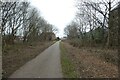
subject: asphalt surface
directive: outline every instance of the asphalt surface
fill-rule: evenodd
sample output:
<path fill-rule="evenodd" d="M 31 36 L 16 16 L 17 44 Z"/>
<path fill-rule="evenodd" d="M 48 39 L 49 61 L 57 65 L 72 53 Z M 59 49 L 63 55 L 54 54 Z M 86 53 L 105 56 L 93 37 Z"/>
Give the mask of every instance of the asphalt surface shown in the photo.
<path fill-rule="evenodd" d="M 2 52 L 0 50 L 0 80 L 2 79 Z"/>
<path fill-rule="evenodd" d="M 2 79 L 2 39 L 0 34 L 0 80 Z"/>
<path fill-rule="evenodd" d="M 61 41 L 59 41 L 57 42 L 48 48 L 35 58 L 24 65 L 19 69 L 13 73 L 10 77 L 11 78 L 62 78 L 63 76 L 62 77 L 62 72 L 60 58 L 60 53 L 59 42 Z"/>

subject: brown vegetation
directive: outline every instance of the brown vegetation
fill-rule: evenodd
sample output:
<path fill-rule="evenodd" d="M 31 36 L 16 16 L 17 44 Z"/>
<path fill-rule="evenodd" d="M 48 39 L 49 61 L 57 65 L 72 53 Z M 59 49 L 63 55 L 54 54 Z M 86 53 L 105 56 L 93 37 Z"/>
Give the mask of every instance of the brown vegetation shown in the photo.
<path fill-rule="evenodd" d="M 120 17 L 119 15 L 120 5 L 119 1 L 115 0 L 110 0 L 93 2 L 92 0 L 88 1 L 79 1 L 77 0 L 76 5 L 78 10 L 76 16 L 75 20 L 74 20 L 67 26 L 66 26 L 64 30 L 66 35 L 67 35 L 67 43 L 64 43 L 65 46 L 68 52 L 68 54 L 71 58 L 75 64 L 77 69 L 78 73 L 80 73 L 79 77 L 93 77 L 97 78 L 102 77 L 118 77 L 118 75 L 119 57 L 120 57 L 118 53 L 119 45 L 119 41 L 120 35 L 119 37 L 119 32 L 120 24 L 119 26 Z"/>
<path fill-rule="evenodd" d="M 103 49 L 92 47 L 93 48 L 87 47 L 78 48 L 74 47 L 68 43 L 65 42 L 63 43 L 65 48 L 67 51 L 67 53 L 66 53 L 70 59 L 71 59 L 75 66 L 76 72 L 78 74 L 77 77 L 82 78 L 117 78 L 118 76 L 118 71 L 117 60 L 118 62 L 117 50 Z"/>
<path fill-rule="evenodd" d="M 30 5 L 32 4 L 28 2 L 16 1 L 12 1 L 14 2 L 1 2 L 1 9 L 2 15 L 1 13 L 2 19 L 0 33 L 2 34 L 2 38 L 3 56 L 3 77 L 7 77 L 17 69 L 28 61 L 32 59 L 45 49 L 52 44 L 53 39 L 48 34 L 41 36 L 42 33 L 53 33 L 55 38 L 55 34 L 54 34 L 57 30 L 57 28 L 53 25 L 48 23 L 39 13 L 38 9 Z M 45 39 L 43 38 L 47 38 L 47 40 Z M 51 39 L 48 38 L 50 37 Z M 39 42 L 42 41 L 44 42 Z"/>

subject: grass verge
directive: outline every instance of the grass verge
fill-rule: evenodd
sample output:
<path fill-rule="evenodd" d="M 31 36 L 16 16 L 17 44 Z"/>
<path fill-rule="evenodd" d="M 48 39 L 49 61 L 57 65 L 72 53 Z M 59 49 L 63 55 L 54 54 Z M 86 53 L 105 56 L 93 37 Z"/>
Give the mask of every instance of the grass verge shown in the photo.
<path fill-rule="evenodd" d="M 110 57 L 114 57 L 115 60 L 117 60 L 117 56 L 116 58 L 114 53 L 116 53 L 116 51 L 110 50 L 105 50 L 97 48 L 83 47 L 80 48 L 74 47 L 68 43 L 67 42 L 63 42 L 64 44 L 64 46 L 67 51 L 68 57 L 69 55 L 70 61 L 71 59 L 73 64 L 74 63 L 75 68 L 77 72 L 77 78 L 117 78 L 118 76 L 118 66 L 108 61 L 108 62 L 104 59 L 102 58 L 108 55 L 100 56 L 104 54 L 102 53 L 105 52 L 105 54 L 109 54 L 109 55 L 113 53 L 113 56 L 107 56 Z"/>
<path fill-rule="evenodd" d="M 63 43 L 61 41 L 60 43 L 61 56 L 61 60 L 62 68 L 63 76 L 66 78 L 76 78 L 77 76 L 77 72 L 76 74 L 75 68 L 72 62 L 68 56 L 67 54 L 67 50 L 65 48 Z"/>

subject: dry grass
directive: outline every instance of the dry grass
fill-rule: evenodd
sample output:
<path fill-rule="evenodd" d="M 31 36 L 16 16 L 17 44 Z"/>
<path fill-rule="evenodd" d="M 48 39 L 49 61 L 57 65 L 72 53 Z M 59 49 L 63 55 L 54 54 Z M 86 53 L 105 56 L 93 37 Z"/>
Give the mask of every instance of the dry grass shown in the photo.
<path fill-rule="evenodd" d="M 2 60 L 3 58 L 3 65 L 2 63 L 3 71 L 3 77 L 5 78 L 9 77 L 12 73 L 23 65 L 30 60 L 34 58 L 38 55 L 44 50 L 52 44 L 55 42 L 35 42 L 37 43 L 32 43 L 28 45 L 28 44 L 23 45 L 23 44 L 8 45 L 7 45 L 3 51 Z"/>
<path fill-rule="evenodd" d="M 118 76 L 118 66 L 116 65 L 118 57 L 117 56 L 117 51 L 115 50 L 110 50 L 95 48 L 78 48 L 74 47 L 67 43 L 64 43 L 65 48 L 66 48 L 68 53 L 67 53 L 76 66 L 77 71 L 78 71 L 80 79 L 81 78 L 117 78 Z M 113 61 L 111 61 L 108 59 L 113 58 Z M 109 58 L 105 58 L 107 57 L 107 56 L 107 55 L 111 55 L 112 56 L 108 56 Z M 107 59 L 109 60 L 107 61 L 106 59 Z"/>

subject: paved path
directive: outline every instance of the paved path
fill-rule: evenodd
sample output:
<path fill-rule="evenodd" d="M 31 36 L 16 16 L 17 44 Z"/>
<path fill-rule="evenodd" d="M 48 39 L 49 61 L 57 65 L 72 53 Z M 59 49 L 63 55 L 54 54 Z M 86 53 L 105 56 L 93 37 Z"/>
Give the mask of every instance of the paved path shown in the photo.
<path fill-rule="evenodd" d="M 1 80 L 2 76 L 2 38 L 0 34 L 0 80 Z"/>
<path fill-rule="evenodd" d="M 61 41 L 59 41 L 57 42 L 51 46 L 39 55 L 34 59 L 30 61 L 23 66 L 11 75 L 10 78 L 62 78 L 62 73 L 60 59 L 60 55 L 59 42 Z"/>
<path fill-rule="evenodd" d="M 2 52 L 0 51 L 0 80 L 1 80 L 2 77 Z M 1 49 L 0 49 L 1 50 Z"/>

